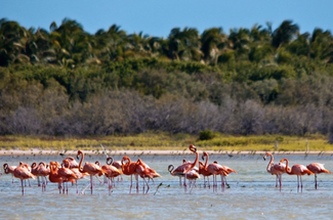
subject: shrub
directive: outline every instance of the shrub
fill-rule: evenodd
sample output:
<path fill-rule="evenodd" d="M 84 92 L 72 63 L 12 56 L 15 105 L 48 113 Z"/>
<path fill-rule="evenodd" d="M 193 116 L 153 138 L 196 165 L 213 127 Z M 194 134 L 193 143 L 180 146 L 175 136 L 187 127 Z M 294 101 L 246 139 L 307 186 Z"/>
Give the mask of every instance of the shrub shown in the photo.
<path fill-rule="evenodd" d="M 210 130 L 204 130 L 200 132 L 199 135 L 199 140 L 210 140 L 214 138 L 215 136 L 214 132 Z"/>

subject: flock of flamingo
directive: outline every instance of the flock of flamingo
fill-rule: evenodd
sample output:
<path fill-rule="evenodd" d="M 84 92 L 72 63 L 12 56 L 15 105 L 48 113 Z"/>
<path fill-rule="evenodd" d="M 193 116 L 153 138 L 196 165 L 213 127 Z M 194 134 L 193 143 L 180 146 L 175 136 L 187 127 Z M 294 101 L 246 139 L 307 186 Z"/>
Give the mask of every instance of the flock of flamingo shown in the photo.
<path fill-rule="evenodd" d="M 77 154 L 78 163 L 74 157 L 67 157 L 60 162 L 56 161 L 50 161 L 48 165 L 44 162 L 37 163 L 35 162 L 30 166 L 26 163 L 20 161 L 18 166 L 9 166 L 8 163 L 3 164 L 4 174 L 11 174 L 16 178 L 20 179 L 23 196 L 25 192 L 25 181 L 31 179 L 37 179 L 39 185 L 45 192 L 47 181 L 58 184 L 59 193 L 68 194 L 68 182 L 76 186 L 76 193 L 79 193 L 77 185 L 77 181 L 87 176 L 90 176 L 90 184 L 81 192 L 83 193 L 90 185 L 90 191 L 93 195 L 94 177 L 104 176 L 105 180 L 108 184 L 108 191 L 110 195 L 115 184 L 115 178 L 124 175 L 130 176 L 130 194 L 132 189 L 133 183 L 132 176 L 135 176 L 136 186 L 136 192 L 139 193 L 139 176 L 143 181 L 143 193 L 148 193 L 150 187 L 149 180 L 154 182 L 154 178 L 161 177 L 161 175 L 151 168 L 141 159 L 132 162 L 129 156 L 124 156 L 121 161 L 114 161 L 112 157 L 107 156 L 105 165 L 101 165 L 98 160 L 94 163 L 88 162 L 83 163 L 84 159 L 84 153 L 79 150 Z M 199 161 L 199 154 L 196 147 L 191 144 L 188 149 L 195 154 L 194 162 L 183 160 L 181 164 L 175 168 L 171 163 L 168 167 L 168 170 L 171 175 L 179 178 L 179 185 L 187 190 L 187 186 L 192 190 L 201 174 L 204 178 L 204 187 L 210 187 L 209 176 L 213 177 L 212 189 L 216 191 L 218 183 L 217 176 L 221 177 L 221 188 L 228 186 L 226 178 L 230 173 L 237 173 L 237 171 L 215 161 L 208 164 L 209 156 L 207 152 L 203 152 L 202 157 L 203 162 Z M 297 175 L 297 189 L 303 189 L 302 176 L 314 174 L 315 178 L 315 190 L 318 186 L 317 181 L 317 174 L 324 173 L 331 173 L 329 170 L 325 169 L 323 164 L 317 163 L 312 163 L 306 166 L 300 164 L 296 164 L 289 168 L 289 162 L 287 158 L 281 159 L 279 163 L 274 163 L 274 158 L 272 153 L 268 152 L 264 155 L 263 159 L 270 157 L 266 170 L 269 173 L 276 176 L 276 187 L 282 188 L 282 174 Z"/>
<path fill-rule="evenodd" d="M 287 166 L 289 165 L 289 160 L 286 158 L 281 159 L 279 163 L 274 164 L 274 158 L 272 153 L 268 152 L 264 155 L 264 159 L 266 159 L 266 157 L 270 157 L 270 160 L 268 164 L 266 169 L 270 174 L 275 175 L 276 175 L 276 186 L 277 188 L 279 184 L 280 191 L 282 187 L 282 174 L 296 175 L 297 177 L 297 186 L 298 192 L 301 187 L 301 191 L 303 189 L 303 185 L 302 178 L 303 175 L 312 175 L 312 173 L 315 177 L 315 189 L 317 189 L 318 185 L 317 178 L 317 174 L 324 173 L 331 173 L 331 171 L 327 170 L 324 166 L 324 164 L 318 163 L 310 163 L 310 164 L 306 166 L 301 164 L 295 164 L 291 167 Z"/>

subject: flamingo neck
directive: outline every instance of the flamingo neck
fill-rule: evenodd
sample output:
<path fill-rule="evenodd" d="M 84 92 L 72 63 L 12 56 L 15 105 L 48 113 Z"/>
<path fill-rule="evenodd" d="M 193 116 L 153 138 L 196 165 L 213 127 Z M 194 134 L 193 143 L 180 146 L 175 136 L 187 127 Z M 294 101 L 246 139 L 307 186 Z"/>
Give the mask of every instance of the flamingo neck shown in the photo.
<path fill-rule="evenodd" d="M 288 159 L 284 159 L 286 162 L 286 168 L 285 169 L 286 173 L 291 174 L 292 172 L 288 170 L 288 167 L 289 163 Z"/>
<path fill-rule="evenodd" d="M 9 171 L 8 164 L 6 163 L 3 165 L 5 174 L 9 174 Z"/>
<path fill-rule="evenodd" d="M 204 154 L 206 158 L 204 166 L 205 169 L 207 169 L 208 162 L 209 158 L 209 155 L 206 153 Z"/>
<path fill-rule="evenodd" d="M 174 169 L 174 166 L 173 165 L 169 165 L 168 167 L 168 171 L 170 172 L 170 175 Z"/>
<path fill-rule="evenodd" d="M 83 152 L 79 151 L 78 154 L 79 157 L 81 154 L 79 165 L 79 170 L 82 174 L 83 171 L 83 168 L 81 166 L 84 159 L 84 155 Z"/>
<path fill-rule="evenodd" d="M 272 154 L 267 155 L 270 156 L 270 160 L 267 166 L 266 170 L 269 172 L 271 168 L 273 163 L 274 163 L 274 158 Z"/>

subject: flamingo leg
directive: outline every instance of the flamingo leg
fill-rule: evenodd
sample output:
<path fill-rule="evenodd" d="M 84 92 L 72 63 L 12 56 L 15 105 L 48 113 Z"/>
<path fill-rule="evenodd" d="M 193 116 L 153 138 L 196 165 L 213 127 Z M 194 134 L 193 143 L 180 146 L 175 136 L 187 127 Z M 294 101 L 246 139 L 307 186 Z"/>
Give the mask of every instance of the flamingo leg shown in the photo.
<path fill-rule="evenodd" d="M 111 178 L 108 178 L 108 187 L 109 195 L 111 195 L 112 189 L 112 182 Z"/>
<path fill-rule="evenodd" d="M 93 193 L 93 175 L 90 175 L 90 182 L 91 196 Z"/>
<path fill-rule="evenodd" d="M 133 182 L 132 177 L 132 175 L 130 175 L 130 182 L 131 180 L 130 187 L 130 192 L 128 193 L 131 193 L 131 191 L 133 183 L 131 182 Z"/>
<path fill-rule="evenodd" d="M 22 179 L 21 178 L 21 183 L 22 191 L 22 195 L 24 195 L 24 184 Z"/>
<path fill-rule="evenodd" d="M 179 178 L 180 188 L 182 186 L 182 182 L 181 177 L 180 175 Z"/>
<path fill-rule="evenodd" d="M 315 188 L 316 190 L 318 185 L 317 182 L 317 174 L 315 174 Z"/>
<path fill-rule="evenodd" d="M 46 184 L 43 179 L 42 184 L 42 192 L 46 191 Z"/>
<path fill-rule="evenodd" d="M 147 189 L 145 193 L 146 194 L 147 194 L 150 188 L 148 183 L 146 179 L 144 178 L 142 179 L 144 180 L 146 187 L 147 185 Z"/>
<path fill-rule="evenodd" d="M 214 173 L 213 178 L 213 191 L 216 191 L 217 185 L 217 177 Z"/>
<path fill-rule="evenodd" d="M 276 183 L 275 187 L 278 187 L 278 175 L 276 175 Z"/>
<path fill-rule="evenodd" d="M 58 186 L 59 194 L 61 194 L 61 187 L 62 189 L 61 184 L 59 181 Z"/>
<path fill-rule="evenodd" d="M 139 186 L 138 177 L 139 176 L 135 175 L 136 186 L 136 190 L 137 194 L 138 192 L 139 188 L 138 190 Z"/>

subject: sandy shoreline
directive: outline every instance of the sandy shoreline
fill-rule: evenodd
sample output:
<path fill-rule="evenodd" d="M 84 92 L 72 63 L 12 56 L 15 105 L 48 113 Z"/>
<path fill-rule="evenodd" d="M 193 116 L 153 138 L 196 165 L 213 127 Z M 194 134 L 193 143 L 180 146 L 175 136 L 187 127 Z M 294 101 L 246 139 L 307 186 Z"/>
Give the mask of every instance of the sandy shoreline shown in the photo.
<path fill-rule="evenodd" d="M 106 150 L 105 152 L 107 155 L 114 156 L 131 155 L 135 156 L 140 155 L 181 155 L 194 154 L 190 151 L 178 150 L 171 151 L 173 150 L 120 150 L 110 151 Z M 57 150 L 48 150 L 33 149 L 29 150 L 0 150 L 0 156 L 23 155 L 32 155 L 36 156 L 38 155 L 42 156 L 51 155 L 60 155 L 62 152 L 66 155 L 70 155 L 72 156 L 77 154 L 77 151 L 71 150 L 65 152 Z M 273 151 L 274 154 L 279 155 L 286 155 L 290 154 L 295 155 L 306 155 L 304 154 L 311 155 L 332 155 L 333 151 L 311 151 L 307 152 L 303 151 Z M 211 151 L 206 152 L 213 155 L 219 154 L 224 155 L 262 155 L 266 153 L 266 151 Z M 87 155 L 102 155 L 105 153 L 102 151 L 82 151 Z M 200 150 L 199 153 L 203 153 Z"/>

